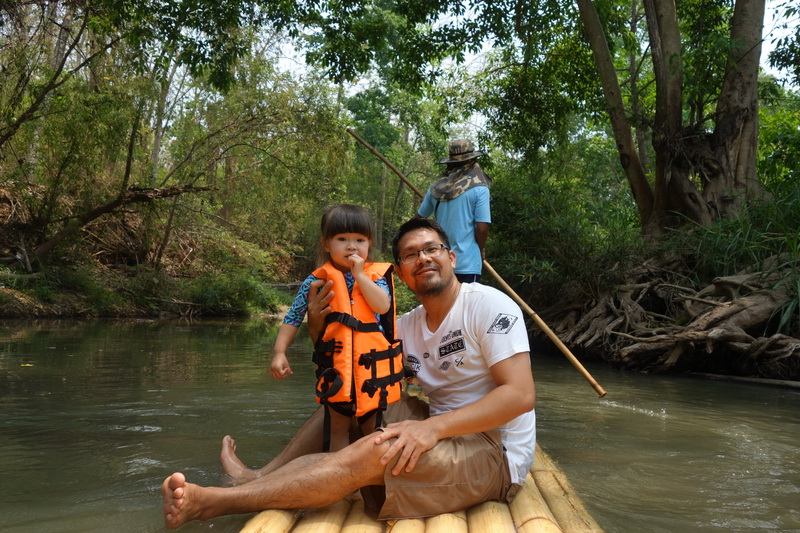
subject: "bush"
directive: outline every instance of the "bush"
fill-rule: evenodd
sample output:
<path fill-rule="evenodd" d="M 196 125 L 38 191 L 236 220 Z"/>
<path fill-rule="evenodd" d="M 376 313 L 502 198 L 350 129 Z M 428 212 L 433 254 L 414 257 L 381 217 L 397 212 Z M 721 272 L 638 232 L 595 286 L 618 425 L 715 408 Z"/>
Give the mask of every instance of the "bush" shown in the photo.
<path fill-rule="evenodd" d="M 278 311 L 281 305 L 291 304 L 291 298 L 284 293 L 271 288 L 248 274 L 239 272 L 216 275 L 204 275 L 193 282 L 193 288 L 189 297 L 190 301 L 200 305 L 209 312 L 216 315 L 243 316 L 260 313 L 273 313 Z"/>
<path fill-rule="evenodd" d="M 420 303 L 415 295 L 405 284 L 395 277 L 395 292 L 396 312 L 398 317 L 407 312 L 417 307 Z"/>

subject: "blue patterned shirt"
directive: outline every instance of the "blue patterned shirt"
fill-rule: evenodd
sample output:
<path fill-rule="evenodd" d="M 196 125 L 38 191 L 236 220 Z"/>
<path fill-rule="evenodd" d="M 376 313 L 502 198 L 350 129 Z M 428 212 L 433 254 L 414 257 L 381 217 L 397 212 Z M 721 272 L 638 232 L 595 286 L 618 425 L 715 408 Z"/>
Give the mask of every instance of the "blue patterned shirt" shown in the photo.
<path fill-rule="evenodd" d="M 283 322 L 298 327 L 301 325 L 307 311 L 308 305 L 308 295 L 311 283 L 319 279 L 311 273 L 302 283 L 291 307 L 284 317 Z M 344 276 L 349 293 L 352 294 L 352 290 L 355 283 L 355 279 L 351 273 L 347 271 Z M 385 278 L 380 278 L 374 282 L 382 288 L 391 296 L 388 284 Z M 379 324 L 379 319 L 380 315 L 376 313 L 376 320 Z"/>

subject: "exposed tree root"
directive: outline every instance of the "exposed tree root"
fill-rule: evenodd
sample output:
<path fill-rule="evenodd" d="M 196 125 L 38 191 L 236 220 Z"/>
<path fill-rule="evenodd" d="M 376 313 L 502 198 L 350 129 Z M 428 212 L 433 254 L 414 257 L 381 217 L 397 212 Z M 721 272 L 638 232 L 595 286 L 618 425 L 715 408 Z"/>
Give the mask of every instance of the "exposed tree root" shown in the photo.
<path fill-rule="evenodd" d="M 551 325 L 563 341 L 577 351 L 596 354 L 621 367 L 656 372 L 665 372 L 673 369 L 755 376 L 789 380 L 800 380 L 800 340 L 777 332 L 783 308 L 799 296 L 788 289 L 796 285 L 798 270 L 796 264 L 777 267 L 774 259 L 759 272 L 743 272 L 736 275 L 717 278 L 707 287 L 697 290 L 661 278 L 657 273 L 664 271 L 645 264 L 636 275 L 636 282 L 620 286 L 587 305 L 582 314 L 553 308 L 545 312 Z M 792 320 L 797 327 L 798 314 L 796 308 Z"/>

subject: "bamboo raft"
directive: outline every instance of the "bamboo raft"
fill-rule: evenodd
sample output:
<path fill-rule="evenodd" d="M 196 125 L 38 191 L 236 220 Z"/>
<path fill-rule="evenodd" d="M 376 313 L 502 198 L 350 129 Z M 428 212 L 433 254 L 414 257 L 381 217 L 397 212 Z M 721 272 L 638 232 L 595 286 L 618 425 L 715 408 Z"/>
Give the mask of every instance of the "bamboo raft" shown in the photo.
<path fill-rule="evenodd" d="M 280 510 L 266 510 L 252 517 L 239 533 L 466 533 L 473 532 L 488 533 L 503 532 L 542 533 L 599 533 L 604 531 L 588 513 L 568 481 L 549 456 L 537 444 L 534 465 L 528 475 L 526 483 L 510 505 L 497 502 L 486 502 L 463 511 L 439 515 L 423 519 L 408 519 L 384 522 L 373 521 L 364 513 L 363 502 L 342 500 L 323 509 L 298 511 Z"/>

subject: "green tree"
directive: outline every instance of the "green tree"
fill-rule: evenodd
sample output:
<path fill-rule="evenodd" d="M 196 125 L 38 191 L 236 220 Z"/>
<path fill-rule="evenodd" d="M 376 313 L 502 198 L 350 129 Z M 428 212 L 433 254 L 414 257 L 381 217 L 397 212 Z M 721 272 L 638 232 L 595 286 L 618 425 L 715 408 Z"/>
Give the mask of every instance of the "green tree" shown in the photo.
<path fill-rule="evenodd" d="M 416 85 L 439 75 L 443 58 L 464 59 L 464 53 L 478 51 L 486 42 L 506 51 L 506 87 L 499 90 L 511 104 L 487 112 L 524 117 L 540 112 L 549 118 L 557 110 L 593 109 L 592 89 L 602 88 L 605 106 L 622 166 L 636 202 L 644 232 L 656 236 L 666 227 L 679 225 L 685 217 L 702 224 L 739 213 L 748 199 L 756 199 L 762 194 L 755 167 L 758 123 L 757 84 L 765 1 L 737 0 L 731 12 L 725 3 L 709 0 L 676 4 L 645 0 L 643 13 L 627 3 L 579 1 L 577 5 L 560 2 L 507 3 L 503 2 L 405 2 L 392 6 L 392 17 L 376 15 L 390 7 L 377 2 L 359 2 L 346 11 L 328 3 L 318 19 L 323 37 L 335 26 L 340 35 L 317 46 L 314 55 L 326 63 L 334 78 L 347 78 L 369 66 L 368 57 L 393 57 L 393 73 Z M 642 66 L 634 71 L 637 87 L 655 86 L 655 101 L 651 111 L 638 106 L 632 110 L 626 87 L 617 76 L 620 57 Z M 650 175 L 641 160 L 632 122 L 649 123 L 656 166 Z M 520 132 L 509 148 L 535 150 L 542 141 L 525 143 Z M 584 61 L 590 49 L 599 78 L 592 84 Z M 367 43 L 358 50 L 341 42 Z M 708 73 L 690 80 L 689 73 Z M 534 128 L 533 139 L 541 137 Z"/>
<path fill-rule="evenodd" d="M 361 91 L 347 99 L 346 105 L 358 134 L 380 153 L 387 157 L 417 188 L 423 190 L 428 186 L 430 179 L 438 174 L 436 155 L 446 143 L 446 133 L 443 128 L 448 111 L 441 102 L 431 99 L 425 99 L 391 84 L 387 87 L 376 85 Z M 415 214 L 420 200 L 412 191 L 408 191 L 404 182 L 388 170 L 386 166 L 370 152 L 358 143 L 356 153 L 354 172 L 348 194 L 352 199 L 369 206 L 375 215 L 379 239 L 377 243 L 379 248 L 388 243 L 397 225 Z"/>

